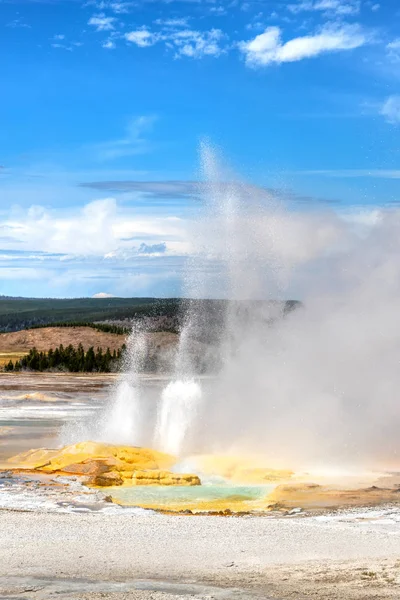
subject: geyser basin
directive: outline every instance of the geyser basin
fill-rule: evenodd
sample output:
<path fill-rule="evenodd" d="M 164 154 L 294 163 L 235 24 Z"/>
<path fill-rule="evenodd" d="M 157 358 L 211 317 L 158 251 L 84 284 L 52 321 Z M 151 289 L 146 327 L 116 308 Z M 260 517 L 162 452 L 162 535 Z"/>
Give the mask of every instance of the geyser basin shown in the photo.
<path fill-rule="evenodd" d="M 188 487 L 184 486 L 165 487 L 161 486 L 141 486 L 114 488 L 108 488 L 114 502 L 118 504 L 171 512 L 180 512 L 189 511 L 193 513 L 210 512 L 218 512 L 223 513 L 229 511 L 234 513 L 267 511 L 266 496 L 273 491 L 275 485 L 248 486 L 223 484 L 212 484 L 208 485 Z"/>
<path fill-rule="evenodd" d="M 238 468 L 237 459 L 210 455 L 187 460 L 191 464 L 203 464 L 204 470 L 194 468 L 191 472 L 186 472 L 184 463 L 178 463 L 175 457 L 146 448 L 110 445 L 87 441 L 59 449 L 37 449 L 14 457 L 8 461 L 7 467 L 20 471 L 80 476 L 86 485 L 100 488 L 118 504 L 174 512 L 190 511 L 194 513 L 255 512 L 268 510 L 267 496 L 273 491 L 276 485 L 276 471 L 272 481 L 266 477 L 271 475 L 271 470 L 263 471 L 264 478 L 259 480 L 260 473 L 257 469 L 257 481 L 246 480 L 242 481 L 232 480 Z M 196 473 L 202 473 L 204 477 L 202 486 L 200 479 Z"/>
<path fill-rule="evenodd" d="M 231 456 L 203 455 L 191 457 L 179 462 L 176 457 L 148 448 L 128 446 L 118 446 L 88 441 L 58 449 L 37 449 L 19 455 L 8 460 L 5 469 L 20 473 L 28 472 L 35 477 L 45 474 L 78 477 L 81 484 L 103 491 L 102 497 L 109 496 L 117 504 L 174 513 L 204 514 L 264 514 L 278 509 L 286 512 L 296 508 L 319 510 L 332 509 L 349 506 L 360 507 L 400 503 L 399 476 L 376 473 L 362 479 L 335 481 L 331 478 L 265 468 L 256 458 L 239 459 Z"/>

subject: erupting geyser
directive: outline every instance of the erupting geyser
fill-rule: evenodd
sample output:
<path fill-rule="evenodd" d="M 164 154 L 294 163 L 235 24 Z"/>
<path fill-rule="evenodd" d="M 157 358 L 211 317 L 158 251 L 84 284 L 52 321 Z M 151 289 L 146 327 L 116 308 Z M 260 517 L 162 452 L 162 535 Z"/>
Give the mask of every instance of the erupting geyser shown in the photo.
<path fill-rule="evenodd" d="M 106 442 L 112 442 L 116 440 L 121 444 L 144 445 L 145 441 L 145 413 L 141 398 L 142 392 L 139 379 L 139 374 L 143 369 L 147 348 L 145 334 L 137 323 L 133 329 L 128 341 L 123 372 L 118 383 L 115 387 L 111 405 L 101 419 L 98 438 Z"/>
<path fill-rule="evenodd" d="M 140 445 L 143 437 L 142 431 L 144 423 L 140 400 L 140 391 L 138 386 L 128 380 L 121 380 L 115 391 L 115 397 L 110 411 L 103 426 L 103 434 L 101 436 L 105 441 L 118 439 L 120 444 L 127 444 Z"/>
<path fill-rule="evenodd" d="M 190 427 L 196 417 L 201 399 L 202 394 L 200 384 L 192 380 L 179 380 L 177 381 L 171 381 L 163 391 L 159 411 L 156 429 L 155 445 L 165 452 L 175 455 L 180 455 L 182 450 L 184 441 Z"/>
<path fill-rule="evenodd" d="M 288 211 L 267 190 L 239 183 L 223 183 L 233 177 L 222 174 L 210 150 L 203 147 L 203 165 L 207 183 L 198 186 L 203 198 L 202 213 L 191 225 L 192 250 L 183 294 L 189 299 L 209 298 L 220 299 L 217 318 L 206 303 L 194 302 L 188 304 L 182 328 L 175 370 L 158 401 L 158 414 L 150 414 L 136 374 L 140 371 L 143 349 L 141 334 L 135 331 L 131 338 L 130 363 L 116 393 L 116 399 L 96 435 L 115 443 L 147 444 L 177 454 L 220 452 L 257 453 L 267 457 L 271 466 L 301 466 L 351 464 L 397 466 L 399 424 L 398 396 L 400 388 L 400 327 L 399 310 L 400 284 L 400 211 L 361 209 L 331 211 L 292 204 Z M 201 379 L 192 344 L 199 341 L 210 350 L 202 356 L 202 371 L 212 375 L 205 381 Z M 291 297 L 302 299 L 295 310 L 283 302 Z"/>

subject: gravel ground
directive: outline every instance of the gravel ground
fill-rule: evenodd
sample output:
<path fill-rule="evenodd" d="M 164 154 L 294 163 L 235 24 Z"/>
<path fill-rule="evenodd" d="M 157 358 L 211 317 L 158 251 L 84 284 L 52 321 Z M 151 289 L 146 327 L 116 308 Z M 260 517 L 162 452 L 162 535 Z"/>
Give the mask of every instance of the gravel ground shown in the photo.
<path fill-rule="evenodd" d="M 0 598 L 18 597 L 32 599 L 63 597 L 84 600 L 108 599 L 112 600 L 139 599 L 170 600 L 178 594 L 186 598 L 278 598 L 359 599 L 400 598 L 400 524 L 367 520 L 362 522 L 306 518 L 253 518 L 171 517 L 160 515 L 50 514 L 4 511 L 0 515 Z"/>

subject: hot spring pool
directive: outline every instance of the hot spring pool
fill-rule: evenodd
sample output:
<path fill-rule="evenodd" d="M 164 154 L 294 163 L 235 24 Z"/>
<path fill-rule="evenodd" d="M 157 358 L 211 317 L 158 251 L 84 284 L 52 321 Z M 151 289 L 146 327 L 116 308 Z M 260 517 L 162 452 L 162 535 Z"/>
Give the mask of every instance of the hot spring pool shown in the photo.
<path fill-rule="evenodd" d="M 263 510 L 266 506 L 265 498 L 275 488 L 275 484 L 252 486 L 212 484 L 197 486 L 138 486 L 115 488 L 108 488 L 113 501 L 119 504 L 159 510 L 177 512 L 188 510 L 195 512 L 221 511 L 229 509 L 235 512 L 246 512 Z"/>

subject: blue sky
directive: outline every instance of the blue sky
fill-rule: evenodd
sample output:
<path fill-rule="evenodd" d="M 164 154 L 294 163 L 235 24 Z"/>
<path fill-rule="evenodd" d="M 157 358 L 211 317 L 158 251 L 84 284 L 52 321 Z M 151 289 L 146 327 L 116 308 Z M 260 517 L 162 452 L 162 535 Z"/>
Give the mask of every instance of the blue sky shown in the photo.
<path fill-rule="evenodd" d="M 104 293 L 126 296 L 148 295 L 167 296 L 180 294 L 182 268 L 189 252 L 188 227 L 199 203 L 195 183 L 199 178 L 198 144 L 205 136 L 222 149 L 234 170 L 257 186 L 273 189 L 294 208 L 328 205 L 338 212 L 360 207 L 363 211 L 394 204 L 399 200 L 400 50 L 400 7 L 395 0 L 299 0 L 283 1 L 201 0 L 133 1 L 123 0 L 0 0 L 1 92 L 0 101 L 0 294 L 65 297 Z"/>

